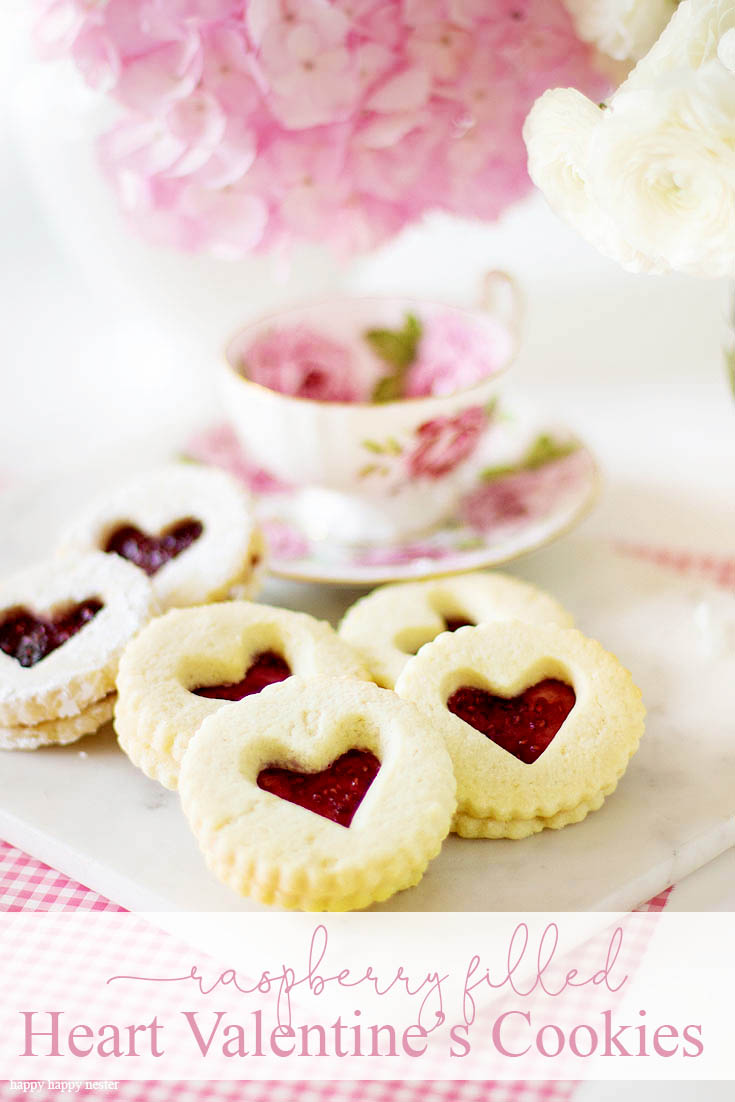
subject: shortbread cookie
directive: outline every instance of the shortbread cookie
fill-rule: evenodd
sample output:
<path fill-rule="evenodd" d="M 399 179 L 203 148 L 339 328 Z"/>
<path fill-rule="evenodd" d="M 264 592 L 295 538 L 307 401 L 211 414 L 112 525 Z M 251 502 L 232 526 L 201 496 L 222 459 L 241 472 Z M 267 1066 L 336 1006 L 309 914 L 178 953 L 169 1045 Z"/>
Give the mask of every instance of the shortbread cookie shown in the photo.
<path fill-rule="evenodd" d="M 457 775 L 457 827 L 461 833 L 488 836 L 519 837 L 548 826 L 554 828 L 582 818 L 614 790 L 643 734 L 645 713 L 640 694 L 627 671 L 596 642 L 574 630 L 508 621 L 463 628 L 440 636 L 408 663 L 395 688 L 400 696 L 416 703 L 444 736 Z"/>
<path fill-rule="evenodd" d="M 537 817 L 529 819 L 501 820 L 475 818 L 461 813 L 454 816 L 452 831 L 460 836 L 470 838 L 505 838 L 519 840 L 548 829 L 556 830 L 580 822 L 591 812 L 599 809 L 607 796 L 617 787 L 617 781 L 590 799 L 583 801 L 576 807 L 547 818 Z"/>
<path fill-rule="evenodd" d="M 192 739 L 181 766 L 180 793 L 184 812 L 215 875 L 238 893 L 288 908 L 307 910 L 345 910 L 363 908 L 417 883 L 449 830 L 455 803 L 455 780 L 440 733 L 413 706 L 371 683 L 350 680 L 294 678 L 266 694 L 250 698 L 210 716 Z"/>
<path fill-rule="evenodd" d="M 254 520 L 250 499 L 243 487 L 227 472 L 186 463 L 174 463 L 147 473 L 92 504 L 71 526 L 62 539 L 60 549 L 65 552 L 97 549 L 123 557 L 141 568 L 150 578 L 161 609 L 195 605 L 226 598 L 235 592 L 237 596 L 254 596 L 259 588 L 264 562 L 264 545 L 261 533 Z"/>
<path fill-rule="evenodd" d="M 239 699 L 292 675 L 307 677 L 328 674 L 370 680 L 359 658 L 328 624 L 303 613 L 247 602 L 230 602 L 203 607 L 172 611 L 150 624 L 125 653 L 118 677 L 119 696 L 115 713 L 115 726 L 121 747 L 141 770 L 170 789 L 177 786 L 179 766 L 188 743 L 202 722 L 226 702 Z"/>
<path fill-rule="evenodd" d="M 140 570 L 119 558 L 93 551 L 83 556 L 48 560 L 0 582 L 0 726 L 11 728 L 78 716 L 113 691 L 119 659 L 125 646 L 157 610 L 150 581 Z"/>
<path fill-rule="evenodd" d="M 475 572 L 442 579 L 386 585 L 357 601 L 347 612 L 339 628 L 340 634 L 358 650 L 377 683 L 391 689 L 412 655 L 442 632 L 499 619 L 520 619 L 530 623 L 554 623 L 563 627 L 572 627 L 572 616 L 553 598 L 529 584 L 509 576 L 497 573 Z"/>
<path fill-rule="evenodd" d="M 0 749 L 21 750 L 32 750 L 43 746 L 64 745 L 74 742 L 87 735 L 94 733 L 112 719 L 116 694 L 112 693 L 90 706 L 76 716 L 45 721 L 32 726 L 0 727 Z"/>

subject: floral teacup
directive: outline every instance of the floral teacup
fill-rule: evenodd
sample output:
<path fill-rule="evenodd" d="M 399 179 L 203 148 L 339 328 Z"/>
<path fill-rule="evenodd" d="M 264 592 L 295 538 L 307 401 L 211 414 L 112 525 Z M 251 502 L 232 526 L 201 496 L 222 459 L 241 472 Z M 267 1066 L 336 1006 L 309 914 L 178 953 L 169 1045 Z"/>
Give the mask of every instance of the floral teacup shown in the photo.
<path fill-rule="evenodd" d="M 485 279 L 482 309 L 470 310 L 409 298 L 342 298 L 289 309 L 244 327 L 228 344 L 221 388 L 227 413 L 246 453 L 278 479 L 303 489 L 298 498 L 301 523 L 313 538 L 374 542 L 427 531 L 449 515 L 471 476 L 472 460 L 496 413 L 498 378 L 514 358 L 519 338 L 519 303 L 515 285 L 505 273 L 491 272 Z"/>

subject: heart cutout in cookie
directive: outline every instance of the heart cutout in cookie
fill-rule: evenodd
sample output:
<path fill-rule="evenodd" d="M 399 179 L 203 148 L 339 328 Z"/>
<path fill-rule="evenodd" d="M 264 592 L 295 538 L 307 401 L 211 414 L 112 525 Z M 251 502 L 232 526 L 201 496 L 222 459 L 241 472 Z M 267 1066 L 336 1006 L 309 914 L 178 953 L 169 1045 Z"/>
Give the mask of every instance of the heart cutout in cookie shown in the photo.
<path fill-rule="evenodd" d="M 103 607 L 101 600 L 91 598 L 66 610 L 51 618 L 40 617 L 23 607 L 10 610 L 0 620 L 0 650 L 14 659 L 23 667 L 27 668 L 35 665 L 77 633 L 96 616 Z"/>
<path fill-rule="evenodd" d="M 257 780 L 258 787 L 283 799 L 289 801 L 345 827 L 349 827 L 356 812 L 380 769 L 380 762 L 374 754 L 365 750 L 352 749 L 341 755 L 321 772 L 303 773 L 272 765 L 260 771 Z"/>
<path fill-rule="evenodd" d="M 577 701 L 574 690 L 569 684 L 557 679 L 545 679 L 512 698 L 501 697 L 479 688 L 464 686 L 457 689 L 447 700 L 448 710 L 479 731 L 493 742 L 526 764 L 532 764 L 544 753 L 560 729 Z"/>
<path fill-rule="evenodd" d="M 430 641 L 442 632 L 448 632 L 452 633 L 463 627 L 470 626 L 477 626 L 474 622 L 467 619 L 460 615 L 452 617 L 442 617 L 444 625 L 431 639 L 424 639 L 417 645 L 402 648 L 405 654 L 416 655 L 423 645 Z"/>
<path fill-rule="evenodd" d="M 178 556 L 190 546 L 201 536 L 204 529 L 201 522 L 191 517 L 176 522 L 163 531 L 159 536 L 152 536 L 129 524 L 118 527 L 109 537 L 104 547 L 105 552 L 118 554 L 140 568 L 149 576 L 153 576 L 167 563 Z"/>
<path fill-rule="evenodd" d="M 465 626 L 476 626 L 474 622 L 460 616 L 456 616 L 454 617 L 444 617 L 444 631 L 449 632 L 454 632 Z"/>
<path fill-rule="evenodd" d="M 239 682 L 197 687 L 191 691 L 196 695 L 208 698 L 236 701 L 261 692 L 266 686 L 284 681 L 292 675 L 292 670 L 283 656 L 273 651 L 268 651 L 258 654 Z"/>

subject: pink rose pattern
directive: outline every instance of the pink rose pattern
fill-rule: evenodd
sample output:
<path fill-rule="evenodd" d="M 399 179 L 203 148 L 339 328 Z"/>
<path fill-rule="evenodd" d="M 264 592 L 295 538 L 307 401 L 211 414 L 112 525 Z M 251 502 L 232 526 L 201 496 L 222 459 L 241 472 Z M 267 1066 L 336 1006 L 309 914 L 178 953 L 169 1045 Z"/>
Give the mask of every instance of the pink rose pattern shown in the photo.
<path fill-rule="evenodd" d="M 599 100 L 609 88 L 593 50 L 577 38 L 563 0 L 185 0 L 36 0 L 41 13 L 35 35 L 43 57 L 69 56 L 90 86 L 114 99 L 119 120 L 100 142 L 102 165 L 124 209 L 140 230 L 157 243 L 229 258 L 290 247 L 295 241 L 324 242 L 343 255 L 371 249 L 434 209 L 490 220 L 531 189 L 521 128 L 534 100 L 549 87 L 572 86 Z"/>
<path fill-rule="evenodd" d="M 472 320 L 455 311 L 446 311 L 425 320 L 416 360 L 410 367 L 405 380 L 405 396 L 412 397 L 445 395 L 471 386 L 490 376 L 506 362 L 511 351 L 512 342 L 509 330 L 488 318 L 481 322 Z"/>
<path fill-rule="evenodd" d="M 461 519 L 474 530 L 484 534 L 522 525 L 531 520 L 537 520 L 551 514 L 568 495 L 573 495 L 589 470 L 589 457 L 581 449 L 561 459 L 551 461 L 536 469 L 520 471 L 496 478 L 469 494 L 460 506 Z"/>
<path fill-rule="evenodd" d="M 351 349 L 302 324 L 274 328 L 258 337 L 242 355 L 241 373 L 254 382 L 284 394 L 326 402 L 355 402 L 366 400 L 370 396 L 359 385 Z"/>
<path fill-rule="evenodd" d="M 417 444 L 407 458 L 408 472 L 412 478 L 441 479 L 472 455 L 487 425 L 487 414 L 481 406 L 472 407 L 453 417 L 438 417 L 420 426 L 416 432 Z"/>

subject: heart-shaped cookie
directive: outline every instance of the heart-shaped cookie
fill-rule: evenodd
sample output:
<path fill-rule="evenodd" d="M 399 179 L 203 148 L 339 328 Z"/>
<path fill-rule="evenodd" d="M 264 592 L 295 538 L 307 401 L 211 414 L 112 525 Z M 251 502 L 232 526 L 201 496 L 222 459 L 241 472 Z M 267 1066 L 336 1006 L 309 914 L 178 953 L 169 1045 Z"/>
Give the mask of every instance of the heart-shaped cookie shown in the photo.
<path fill-rule="evenodd" d="M 184 811 L 214 874 L 239 893 L 289 908 L 309 910 L 360 909 L 418 882 L 449 829 L 455 805 L 455 784 L 450 760 L 440 736 L 413 706 L 371 683 L 347 679 L 292 677 L 281 685 L 222 709 L 205 721 L 191 741 L 182 762 L 179 789 Z"/>
<path fill-rule="evenodd" d="M 78 557 L 59 558 L 41 563 L 0 583 L 0 727 L 10 729 L 75 717 L 110 694 L 114 688 L 119 659 L 126 644 L 158 609 L 149 579 L 136 568 L 118 557 L 94 552 Z"/>
<path fill-rule="evenodd" d="M 498 573 L 477 572 L 442 579 L 386 585 L 356 602 L 346 613 L 338 631 L 360 654 L 377 683 L 388 688 L 393 688 L 407 662 L 423 646 L 444 632 L 453 632 L 463 627 L 500 619 L 519 619 L 532 623 L 554 623 L 564 627 L 572 627 L 572 617 L 561 605 L 547 594 L 520 580 Z"/>
<path fill-rule="evenodd" d="M 117 679 L 118 697 L 115 713 L 115 726 L 121 747 L 141 770 L 167 787 L 176 789 L 180 764 L 189 741 L 204 720 L 228 702 L 257 694 L 293 674 L 302 678 L 331 674 L 368 680 L 369 676 L 355 653 L 328 624 L 305 614 L 244 601 L 235 601 L 170 612 L 150 624 L 126 650 Z"/>
<path fill-rule="evenodd" d="M 98 549 L 129 560 L 150 576 L 160 608 L 185 607 L 232 596 L 252 596 L 258 590 L 263 569 L 264 551 L 262 536 L 255 522 L 248 493 L 232 476 L 221 470 L 185 463 L 175 463 L 153 470 L 92 503 L 70 526 L 61 540 L 61 550 L 77 552 Z"/>
<path fill-rule="evenodd" d="M 547 826 L 560 826 L 583 817 L 613 791 L 643 733 L 645 711 L 640 694 L 627 670 L 597 643 L 574 630 L 508 621 L 461 629 L 455 633 L 441 635 L 408 663 L 396 686 L 396 693 L 420 707 L 444 736 L 456 773 L 458 808 L 455 829 L 472 836 L 523 836 Z"/>

